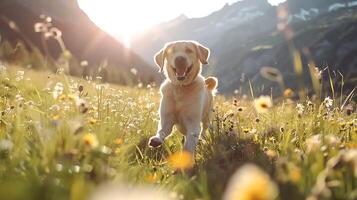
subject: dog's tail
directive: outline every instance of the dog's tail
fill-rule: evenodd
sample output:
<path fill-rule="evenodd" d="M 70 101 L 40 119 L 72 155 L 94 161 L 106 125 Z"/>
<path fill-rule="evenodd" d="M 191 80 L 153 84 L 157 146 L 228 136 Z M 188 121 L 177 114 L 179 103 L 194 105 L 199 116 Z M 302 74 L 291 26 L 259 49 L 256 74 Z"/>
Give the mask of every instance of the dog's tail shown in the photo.
<path fill-rule="evenodd" d="M 209 77 L 205 79 L 205 83 L 208 90 L 212 91 L 214 94 L 218 85 L 218 79 L 214 77 Z"/>

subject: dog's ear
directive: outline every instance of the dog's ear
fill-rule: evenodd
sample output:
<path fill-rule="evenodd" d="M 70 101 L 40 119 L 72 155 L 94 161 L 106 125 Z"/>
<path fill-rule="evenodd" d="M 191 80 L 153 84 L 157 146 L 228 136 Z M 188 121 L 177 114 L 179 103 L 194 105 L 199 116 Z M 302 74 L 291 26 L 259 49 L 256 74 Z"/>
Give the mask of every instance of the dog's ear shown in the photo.
<path fill-rule="evenodd" d="M 197 51 L 198 57 L 201 63 L 204 64 L 208 64 L 208 59 L 210 54 L 210 50 L 206 47 L 198 43 L 196 44 L 195 44 Z"/>
<path fill-rule="evenodd" d="M 164 47 L 164 48 L 160 50 L 160 51 L 155 54 L 154 59 L 154 60 L 156 64 L 160 69 L 159 72 L 162 72 L 163 71 L 164 63 L 165 65 L 165 60 L 166 52 L 165 54 L 166 47 Z"/>

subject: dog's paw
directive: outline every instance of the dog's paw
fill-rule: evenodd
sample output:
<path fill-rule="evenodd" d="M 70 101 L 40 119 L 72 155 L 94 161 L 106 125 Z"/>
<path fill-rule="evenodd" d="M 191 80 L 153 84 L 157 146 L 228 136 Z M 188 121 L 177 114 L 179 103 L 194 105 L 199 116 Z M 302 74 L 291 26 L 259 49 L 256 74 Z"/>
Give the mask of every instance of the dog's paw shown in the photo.
<path fill-rule="evenodd" d="M 164 141 L 160 138 L 156 136 L 154 136 L 150 138 L 148 143 L 149 147 L 155 148 L 161 146 L 163 142 Z"/>

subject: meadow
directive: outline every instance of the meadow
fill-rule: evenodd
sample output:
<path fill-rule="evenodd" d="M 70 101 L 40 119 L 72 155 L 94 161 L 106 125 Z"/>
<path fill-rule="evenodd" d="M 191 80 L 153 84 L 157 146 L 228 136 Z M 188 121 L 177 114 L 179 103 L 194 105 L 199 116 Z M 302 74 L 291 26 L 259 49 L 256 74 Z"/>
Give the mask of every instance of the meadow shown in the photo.
<path fill-rule="evenodd" d="M 160 96 L 156 85 L 140 85 L 133 87 L 125 87 L 101 82 L 100 77 L 95 80 L 88 80 L 67 76 L 61 69 L 54 73 L 47 71 L 36 71 L 2 63 L 0 69 L 0 199 L 8 200 L 27 199 L 69 199 L 73 200 L 90 199 L 162 199 L 215 200 L 220 199 L 237 200 L 304 199 L 312 200 L 325 199 L 357 199 L 357 116 L 353 109 L 355 102 L 346 97 L 317 99 L 295 100 L 289 99 L 295 91 L 287 90 L 284 97 L 276 99 L 266 96 L 225 97 L 218 95 L 215 101 L 212 124 L 205 139 L 201 139 L 194 157 L 181 152 L 183 136 L 176 131 L 159 149 L 150 149 L 147 144 L 149 137 L 155 134 L 158 118 L 158 107 Z"/>

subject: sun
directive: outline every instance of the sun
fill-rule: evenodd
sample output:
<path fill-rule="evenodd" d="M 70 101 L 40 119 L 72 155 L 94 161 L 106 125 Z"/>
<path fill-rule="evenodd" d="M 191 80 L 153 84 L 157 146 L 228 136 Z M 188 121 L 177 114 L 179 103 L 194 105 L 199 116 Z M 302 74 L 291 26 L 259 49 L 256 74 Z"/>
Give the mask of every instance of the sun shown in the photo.
<path fill-rule="evenodd" d="M 133 36 L 138 33 L 158 23 L 163 21 L 169 17 L 156 6 L 155 5 L 155 1 L 144 1 L 134 0 L 130 1 L 112 0 L 78 0 L 79 5 L 82 10 L 88 15 L 90 19 L 102 29 L 123 42 L 126 46 L 130 46 L 130 41 Z M 160 4 L 169 4 L 164 1 L 160 2 Z"/>
<path fill-rule="evenodd" d="M 130 45 L 130 41 L 137 33 L 142 32 L 151 27 L 157 24 L 174 19 L 180 15 L 184 14 L 190 17 L 203 17 L 222 7 L 225 3 L 237 1 L 238 0 L 214 0 L 210 1 L 202 0 L 156 0 L 78 0 L 80 8 L 88 15 L 91 20 L 101 28 L 126 44 L 127 46 Z"/>

